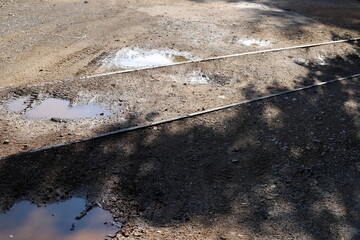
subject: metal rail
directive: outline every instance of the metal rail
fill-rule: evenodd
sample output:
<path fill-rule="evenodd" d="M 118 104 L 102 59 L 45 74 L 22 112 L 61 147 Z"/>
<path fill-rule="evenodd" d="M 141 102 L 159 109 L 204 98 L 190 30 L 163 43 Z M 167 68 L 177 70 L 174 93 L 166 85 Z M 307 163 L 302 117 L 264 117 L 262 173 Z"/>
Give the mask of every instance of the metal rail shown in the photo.
<path fill-rule="evenodd" d="M 271 98 L 278 96 L 292 93 L 308 89 L 325 85 L 346 80 L 358 77 L 360 77 L 360 73 L 353 75 L 328 81 L 315 84 L 299 88 L 284 91 L 277 93 L 264 96 L 253 99 L 247 100 L 242 101 L 205 110 L 192 113 L 169 119 L 154 122 L 150 124 L 130 127 L 102 134 L 92 137 L 82 139 L 75 141 L 41 148 L 32 150 L 29 151 L 8 156 L 0 159 L 1 160 L 9 159 L 10 158 L 23 155 L 60 147 L 92 140 L 112 135 L 143 129 L 160 125 L 172 122 L 194 117 L 209 113 L 226 109 L 230 108 L 244 104 L 255 102 Z"/>

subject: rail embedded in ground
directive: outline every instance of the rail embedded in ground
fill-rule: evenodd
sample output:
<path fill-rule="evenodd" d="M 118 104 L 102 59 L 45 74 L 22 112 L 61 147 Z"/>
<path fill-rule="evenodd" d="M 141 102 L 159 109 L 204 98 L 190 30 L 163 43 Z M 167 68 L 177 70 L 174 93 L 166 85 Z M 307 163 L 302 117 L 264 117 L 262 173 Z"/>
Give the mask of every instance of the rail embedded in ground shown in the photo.
<path fill-rule="evenodd" d="M 288 94 L 321 86 L 350 79 L 357 78 L 355 77 L 360 77 L 360 73 L 341 78 L 331 80 L 311 85 L 299 88 L 288 90 L 273 94 L 267 95 L 260 97 L 248 100 L 246 100 L 205 110 L 192 113 L 169 119 L 154 122 L 150 124 L 137 126 L 121 129 L 115 131 L 109 132 L 95 136 L 74 141 L 50 146 L 36 149 L 0 158 L 0 160 L 3 160 L 18 156 L 24 155 L 41 151 L 57 148 L 74 144 L 80 143 L 105 137 L 117 134 L 143 129 L 160 125 L 190 118 L 222 110 L 238 106 L 244 104 L 251 103 L 271 98 L 282 95 Z"/>
<path fill-rule="evenodd" d="M 85 76 L 77 78 L 58 80 L 50 82 L 43 83 L 30 85 L 27 85 L 27 87 L 32 87 L 50 85 L 57 83 L 88 79 L 113 75 L 141 71 L 145 70 L 162 68 L 167 67 L 182 65 L 210 61 L 230 58 L 251 55 L 278 52 L 287 50 L 291 50 L 304 48 L 308 48 L 327 45 L 335 44 L 340 43 L 353 42 L 360 41 L 360 36 L 355 38 L 344 39 L 338 40 L 325 42 L 310 44 L 300 45 L 287 47 L 270 49 L 233 54 L 206 58 L 200 59 L 181 62 L 155 66 L 123 70 L 105 73 L 93 75 Z M 6 88 L 0 89 L 0 92 L 10 89 L 5 87 Z"/>

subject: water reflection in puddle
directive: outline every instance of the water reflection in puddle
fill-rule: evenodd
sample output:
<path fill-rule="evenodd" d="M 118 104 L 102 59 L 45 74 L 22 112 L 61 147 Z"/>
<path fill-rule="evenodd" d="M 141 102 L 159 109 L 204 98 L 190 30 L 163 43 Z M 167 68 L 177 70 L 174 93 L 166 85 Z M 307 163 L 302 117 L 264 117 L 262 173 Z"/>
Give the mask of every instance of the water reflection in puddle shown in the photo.
<path fill-rule="evenodd" d="M 129 49 L 131 48 L 125 48 L 117 52 L 115 56 L 105 59 L 104 62 L 107 65 L 121 67 L 147 67 L 154 66 L 163 65 L 180 62 L 189 61 L 191 57 L 188 53 L 181 53 L 176 51 L 170 50 L 147 50 L 139 48 Z"/>
<path fill-rule="evenodd" d="M 113 223 L 113 219 L 110 213 L 100 208 L 94 208 L 79 220 L 74 219 L 85 209 L 85 201 L 81 199 L 75 198 L 68 201 L 56 204 L 52 204 L 45 207 L 40 208 L 28 202 L 23 202 L 15 206 L 14 209 L 5 214 L 0 214 L 0 239 L 3 240 L 9 239 L 24 240 L 96 240 L 103 240 L 109 235 L 114 235 L 117 229 L 104 223 Z"/>
<path fill-rule="evenodd" d="M 7 108 L 12 111 L 16 112 L 20 112 L 24 110 L 29 106 L 30 102 L 30 98 L 29 96 L 25 96 L 8 102 L 7 104 L 6 102 L 6 108 Z"/>
<path fill-rule="evenodd" d="M 88 118 L 96 118 L 104 116 L 108 114 L 108 113 L 98 106 L 93 104 L 82 105 L 70 107 L 70 101 L 66 100 L 53 98 L 50 98 L 45 100 L 40 104 L 26 113 L 25 115 L 30 118 L 60 118 L 65 119 Z"/>

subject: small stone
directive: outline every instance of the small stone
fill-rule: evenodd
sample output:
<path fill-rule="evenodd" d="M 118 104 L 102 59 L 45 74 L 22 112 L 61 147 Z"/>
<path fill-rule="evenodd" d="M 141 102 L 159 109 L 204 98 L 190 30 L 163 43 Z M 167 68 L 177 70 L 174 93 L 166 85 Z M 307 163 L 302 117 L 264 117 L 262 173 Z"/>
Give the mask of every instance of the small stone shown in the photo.
<path fill-rule="evenodd" d="M 3 144 L 9 144 L 11 142 L 8 140 L 4 140 Z"/>
<path fill-rule="evenodd" d="M 240 161 L 237 159 L 232 159 L 232 163 L 238 163 Z"/>
<path fill-rule="evenodd" d="M 84 1 L 84 3 L 90 3 L 88 1 Z"/>
<path fill-rule="evenodd" d="M 158 127 L 154 126 L 153 129 L 154 130 L 158 130 Z"/>
<path fill-rule="evenodd" d="M 65 123 L 68 122 L 64 119 L 58 118 L 51 118 L 50 120 L 53 122 L 61 123 Z"/>
<path fill-rule="evenodd" d="M 292 101 L 297 101 L 297 98 L 292 98 Z"/>

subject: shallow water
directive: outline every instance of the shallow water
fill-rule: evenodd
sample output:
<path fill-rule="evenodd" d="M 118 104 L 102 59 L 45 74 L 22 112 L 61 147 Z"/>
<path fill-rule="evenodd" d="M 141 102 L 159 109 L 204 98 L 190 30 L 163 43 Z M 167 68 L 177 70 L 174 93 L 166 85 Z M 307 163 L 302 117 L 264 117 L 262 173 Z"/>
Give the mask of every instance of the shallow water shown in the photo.
<path fill-rule="evenodd" d="M 187 57 L 175 55 L 171 55 L 172 59 L 172 61 L 176 63 L 179 62 L 183 62 L 191 60 L 186 58 Z"/>
<path fill-rule="evenodd" d="M 28 96 L 24 96 L 26 97 L 17 98 L 19 99 L 12 100 L 7 103 L 6 104 L 6 108 L 12 111 L 16 112 L 20 112 L 24 110 L 29 106 L 30 102 L 30 97 Z"/>
<path fill-rule="evenodd" d="M 189 54 L 179 52 L 171 50 L 160 50 L 152 49 L 154 50 L 149 50 L 138 48 L 131 49 L 129 48 L 125 48 L 117 52 L 115 56 L 107 59 L 103 62 L 111 66 L 124 67 L 128 68 L 131 67 L 149 67 L 154 66 L 165 65 L 173 63 L 188 61 L 190 60 Z"/>
<path fill-rule="evenodd" d="M 98 207 L 91 210 L 80 220 L 75 219 L 82 211 L 86 209 L 84 199 L 75 198 L 65 202 L 49 205 L 46 207 L 38 207 L 28 202 L 22 202 L 18 204 L 10 211 L 4 214 L 0 214 L 0 239 L 5 240 L 9 239 L 24 240 L 103 240 L 109 235 L 113 235 L 117 232 L 115 228 L 103 223 L 114 222 L 110 213 Z"/>
<path fill-rule="evenodd" d="M 53 98 L 50 98 L 45 100 L 41 103 L 29 111 L 27 111 L 25 115 L 30 118 L 60 118 L 65 119 L 88 118 L 95 118 L 102 117 L 108 114 L 105 110 L 98 106 L 93 104 L 82 105 L 70 107 L 70 101 L 66 100 Z"/>

